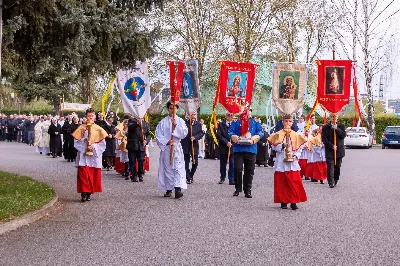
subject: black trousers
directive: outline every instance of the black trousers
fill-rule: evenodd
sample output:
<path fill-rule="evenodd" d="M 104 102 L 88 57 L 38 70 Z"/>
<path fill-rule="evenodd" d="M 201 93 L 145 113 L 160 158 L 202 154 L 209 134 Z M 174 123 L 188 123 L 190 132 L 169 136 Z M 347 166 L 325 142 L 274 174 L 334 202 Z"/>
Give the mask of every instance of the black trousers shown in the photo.
<path fill-rule="evenodd" d="M 192 157 L 191 154 L 184 154 L 185 165 L 186 175 L 186 179 L 189 180 L 193 180 L 193 177 L 197 169 L 198 165 L 198 155 L 194 155 L 195 163 L 192 162 L 192 167 L 190 170 L 190 162 Z"/>
<path fill-rule="evenodd" d="M 342 158 L 336 158 L 336 166 L 333 158 L 326 158 L 327 168 L 327 176 L 328 184 L 331 185 L 335 183 L 335 181 L 338 181 L 340 176 L 340 169 L 342 161 Z"/>
<path fill-rule="evenodd" d="M 144 173 L 144 158 L 145 156 L 144 151 L 136 150 L 128 150 L 129 165 L 129 169 L 132 174 L 131 179 L 135 179 L 137 174 L 140 177 L 142 177 Z M 138 161 L 138 169 L 136 172 L 136 161 Z"/>
<path fill-rule="evenodd" d="M 256 154 L 248 152 L 240 152 L 238 153 L 234 153 L 234 174 L 235 188 L 237 192 L 242 192 L 242 186 L 245 193 L 251 192 L 253 176 L 254 176 L 255 163 L 256 159 Z M 242 178 L 243 168 L 244 169 L 244 173 Z"/>

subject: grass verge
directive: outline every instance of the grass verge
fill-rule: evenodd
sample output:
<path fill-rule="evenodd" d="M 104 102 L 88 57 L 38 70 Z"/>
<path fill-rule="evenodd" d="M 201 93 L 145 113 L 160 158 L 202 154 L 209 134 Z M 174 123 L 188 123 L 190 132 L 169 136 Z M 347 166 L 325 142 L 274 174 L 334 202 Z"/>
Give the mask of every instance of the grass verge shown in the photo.
<path fill-rule="evenodd" d="M 49 186 L 25 176 L 0 171 L 0 224 L 25 214 L 39 209 L 51 201 L 55 193 L 55 191 Z"/>

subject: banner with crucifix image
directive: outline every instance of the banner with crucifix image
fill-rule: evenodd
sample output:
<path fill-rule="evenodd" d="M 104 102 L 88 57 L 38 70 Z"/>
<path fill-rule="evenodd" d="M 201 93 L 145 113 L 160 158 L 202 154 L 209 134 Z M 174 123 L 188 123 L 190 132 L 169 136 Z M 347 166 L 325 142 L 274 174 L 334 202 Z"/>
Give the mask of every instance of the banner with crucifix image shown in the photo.
<path fill-rule="evenodd" d="M 305 93 L 307 84 L 307 68 L 306 64 L 296 63 L 276 63 L 273 68 L 273 78 L 272 99 L 275 106 L 281 113 L 286 114 L 292 114 L 298 111 L 303 106 L 304 102 Z"/>
<path fill-rule="evenodd" d="M 184 68 L 183 73 L 182 84 L 180 93 L 179 106 L 181 107 L 189 114 L 197 110 L 201 104 L 199 84 L 198 73 L 198 61 L 195 59 L 188 59 L 184 61 Z"/>

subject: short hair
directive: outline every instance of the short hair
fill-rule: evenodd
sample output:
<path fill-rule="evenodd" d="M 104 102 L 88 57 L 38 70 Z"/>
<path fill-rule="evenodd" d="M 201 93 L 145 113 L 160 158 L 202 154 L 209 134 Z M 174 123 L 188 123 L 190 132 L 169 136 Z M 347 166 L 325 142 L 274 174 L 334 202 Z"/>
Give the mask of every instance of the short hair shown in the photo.
<path fill-rule="evenodd" d="M 95 113 L 95 112 L 93 108 L 90 108 L 86 109 L 86 113 L 85 111 L 86 115 L 90 113 Z"/>
<path fill-rule="evenodd" d="M 293 118 L 292 114 L 285 114 L 284 116 L 283 114 L 282 120 L 293 119 Z"/>
<path fill-rule="evenodd" d="M 316 115 L 315 114 L 311 114 L 310 117 L 311 118 L 316 117 Z"/>
<path fill-rule="evenodd" d="M 175 104 L 170 101 L 168 101 L 166 105 L 166 106 L 168 110 L 171 105 L 175 105 L 175 106 L 178 110 L 179 108 L 178 104 Z"/>
<path fill-rule="evenodd" d="M 305 119 L 305 117 L 303 113 L 300 117 L 301 118 Z"/>

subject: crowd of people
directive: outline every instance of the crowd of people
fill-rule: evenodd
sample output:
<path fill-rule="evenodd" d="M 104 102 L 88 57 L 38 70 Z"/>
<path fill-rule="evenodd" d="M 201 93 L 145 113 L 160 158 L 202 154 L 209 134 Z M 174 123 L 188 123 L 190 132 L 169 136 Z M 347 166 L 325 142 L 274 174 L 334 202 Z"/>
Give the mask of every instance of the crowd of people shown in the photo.
<path fill-rule="evenodd" d="M 317 126 L 314 114 L 307 126 L 303 115 L 296 120 L 290 115 L 284 115 L 282 120 L 277 121 L 270 136 L 265 124 L 258 119 L 251 116 L 251 108 L 243 108 L 238 117 L 228 112 L 223 120 L 218 121 L 216 128 L 207 128 L 202 119 L 198 120 L 196 112 L 190 113 L 185 120 L 176 115 L 179 106 L 169 102 L 167 106 L 168 114 L 157 126 L 155 133 L 160 152 L 158 175 L 158 187 L 165 192 L 164 197 L 171 197 L 174 190 L 175 198 L 181 198 L 188 184 L 193 184 L 199 163 L 199 158 L 220 160 L 220 173 L 218 184 L 223 184 L 228 177 L 229 185 L 235 186 L 234 197 L 244 192 L 246 198 L 252 198 L 252 183 L 255 166 L 274 167 L 274 201 L 281 204 L 281 208 L 286 209 L 288 203 L 293 210 L 298 208 L 297 203 L 306 201 L 307 197 L 303 185 L 303 180 L 323 183 L 327 178 L 330 189 L 336 187 L 339 179 L 342 159 L 345 155 L 343 141 L 346 134 L 343 124 L 337 122 L 337 115 L 331 114 L 329 124 Z M 64 116 L 38 115 L 0 115 L 0 140 L 11 142 L 15 141 L 35 146 L 37 152 L 55 158 L 63 156 L 67 162 L 74 162 L 78 170 L 78 191 L 81 195 L 81 202 L 90 201 L 93 193 L 102 191 L 101 170 L 114 170 L 131 182 L 143 182 L 145 173 L 149 168 L 149 153 L 148 146 L 152 145 L 149 123 L 139 118 L 127 114 L 121 122 L 117 121 L 113 112 L 108 112 L 105 118 L 101 112 L 94 113 L 93 109 L 87 109 L 85 118 L 80 118 L 74 113 Z"/>

